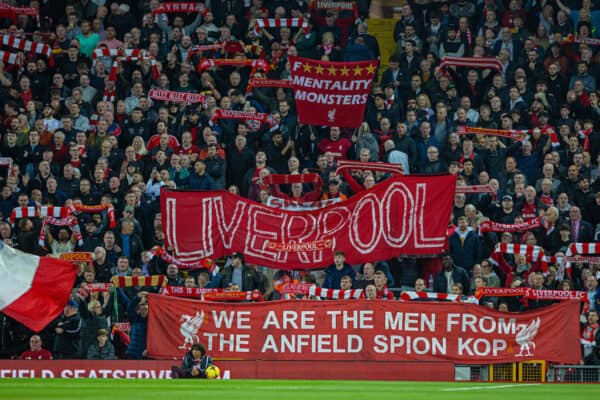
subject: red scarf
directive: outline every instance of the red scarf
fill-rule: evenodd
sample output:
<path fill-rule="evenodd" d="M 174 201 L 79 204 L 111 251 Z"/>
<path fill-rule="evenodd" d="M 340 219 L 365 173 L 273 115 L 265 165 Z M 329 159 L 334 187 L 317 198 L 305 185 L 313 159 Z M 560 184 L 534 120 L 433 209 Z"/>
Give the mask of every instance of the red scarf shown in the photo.
<path fill-rule="evenodd" d="M 149 97 L 156 100 L 173 102 L 180 103 L 188 103 L 192 104 L 197 103 L 205 104 L 205 97 L 206 96 L 194 93 L 172 91 L 168 90 L 163 90 L 154 88 L 149 91 Z"/>
<path fill-rule="evenodd" d="M 113 207 L 109 204 L 91 205 L 73 204 L 72 209 L 75 211 L 82 213 L 100 213 L 105 210 L 107 211 L 107 215 L 109 219 L 109 226 L 111 229 L 116 227 L 116 221 Z"/>
<path fill-rule="evenodd" d="M 228 66 L 241 67 L 252 67 L 253 69 L 250 75 L 254 75 L 255 69 L 260 69 L 265 72 L 269 72 L 270 68 L 269 64 L 267 61 L 260 59 L 254 60 L 256 59 L 204 59 L 199 63 L 196 70 L 200 73 L 212 67 Z"/>
<path fill-rule="evenodd" d="M 515 224 L 505 224 L 499 223 L 492 221 L 484 221 L 479 224 L 479 228 L 481 233 L 490 232 L 522 232 L 537 228 L 541 226 L 542 222 L 542 217 L 536 217 L 526 222 Z"/>
<path fill-rule="evenodd" d="M 189 270 L 206 269 L 212 272 L 216 266 L 211 259 L 204 259 L 198 262 L 192 263 L 187 263 L 179 260 L 174 257 L 166 252 L 161 246 L 155 246 L 150 251 L 146 252 L 151 260 L 155 256 L 160 255 L 163 260 L 169 264 L 174 264 L 180 269 L 185 270 Z"/>

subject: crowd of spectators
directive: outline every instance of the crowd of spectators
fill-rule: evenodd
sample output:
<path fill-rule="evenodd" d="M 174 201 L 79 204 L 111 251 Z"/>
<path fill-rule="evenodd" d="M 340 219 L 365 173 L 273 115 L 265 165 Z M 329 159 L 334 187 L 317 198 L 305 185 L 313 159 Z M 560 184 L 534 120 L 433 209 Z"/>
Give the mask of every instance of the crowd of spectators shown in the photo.
<path fill-rule="evenodd" d="M 336 176 L 336 162 L 343 159 L 402 163 L 406 174 L 453 173 L 461 185 L 491 185 L 492 193 L 456 194 L 448 230 L 448 256 L 439 261 L 403 257 L 351 267 L 338 252 L 331 267 L 318 273 L 292 273 L 292 279 L 316 283 L 326 288 L 364 288 L 368 298 L 395 298 L 390 288 L 405 286 L 469 295 L 479 286 L 529 286 L 541 289 L 574 289 L 588 292 L 591 310 L 598 309 L 598 264 L 574 264 L 570 277 L 553 264 L 544 275 L 536 264 L 518 255 L 502 256 L 514 273 L 512 282 L 488 260 L 496 242 L 540 245 L 548 255 L 564 254 L 569 243 L 597 241 L 600 237 L 600 104 L 596 85 L 600 72 L 598 2 L 589 0 L 511 1 L 414 1 L 404 6 L 393 32 L 396 49 L 379 71 L 359 130 L 299 124 L 291 90 L 283 88 L 246 88 L 250 78 L 290 79 L 289 54 L 329 61 L 379 60 L 378 40 L 368 32 L 368 1 L 358 1 L 354 11 L 318 9 L 304 0 L 208 0 L 199 13 L 155 13 L 159 0 L 46 0 L 12 2 L 39 8 L 39 17 L 0 18 L 2 33 L 48 44 L 54 49 L 52 58 L 17 51 L 19 64 L 0 61 L 0 154 L 12 163 L 0 167 L 0 237 L 5 243 L 31 253 L 56 255 L 73 251 L 93 252 L 93 262 L 80 268 L 76 284 L 110 281 L 111 276 L 166 274 L 169 285 L 260 290 L 267 299 L 280 298 L 272 282 L 286 273 L 244 263 L 243 253 L 230 256 L 216 275 L 195 271 L 188 273 L 146 252 L 163 242 L 159 203 L 160 187 L 229 191 L 264 203 L 271 194 L 304 200 L 348 198 L 388 176 L 361 170 Z M 145 357 L 146 291 L 154 288 L 120 288 L 107 293 L 75 294 L 58 321 L 37 336 L 1 315 L 2 353 L 13 357 L 30 345 L 35 357 L 48 357 L 39 347 L 40 338 L 57 358 Z M 108 212 L 78 214 L 78 227 L 47 225 L 40 245 L 41 219 L 29 217 L 8 221 L 14 207 L 50 205 L 70 206 L 74 203 L 113 206 L 117 225 L 111 228 Z M 299 184 L 274 188 L 262 182 L 266 173 L 295 174 L 308 171 L 321 174 L 325 188 Z M 225 66 L 199 71 L 196 66 L 204 58 L 265 58 L 271 71 Z M 543 226 L 526 232 L 478 232 L 478 225 L 486 219 L 507 224 L 528 221 L 537 216 L 545 216 Z M 461 67 L 438 68 L 441 57 L 498 57 L 502 70 Z M 488 135 L 458 135 L 459 126 L 531 131 L 524 142 Z M 152 88 L 205 95 L 205 102 L 191 104 L 152 100 L 148 94 Z M 211 118 L 217 109 L 270 113 L 272 124 Z M 305 17 L 309 27 L 255 29 L 254 19 Z M 123 337 L 113 347 L 107 339 L 112 322 L 130 321 L 130 346 Z M 93 54 L 99 49 L 144 49 L 147 56 L 131 60 Z M 491 300 L 485 305 L 505 311 L 523 311 L 522 303 Z M 597 340 L 597 314 L 593 314 L 588 339 Z M 591 40 L 564 41 L 572 33 Z M 196 51 L 195 46 L 220 45 L 212 50 Z"/>

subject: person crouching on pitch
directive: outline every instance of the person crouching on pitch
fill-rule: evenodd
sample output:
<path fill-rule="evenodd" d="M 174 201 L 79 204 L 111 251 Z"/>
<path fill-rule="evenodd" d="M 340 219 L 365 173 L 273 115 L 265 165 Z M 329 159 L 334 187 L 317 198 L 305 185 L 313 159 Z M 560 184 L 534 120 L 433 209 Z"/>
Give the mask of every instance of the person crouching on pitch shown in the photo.
<path fill-rule="evenodd" d="M 202 344 L 196 343 L 191 346 L 190 351 L 187 352 L 183 359 L 181 368 L 174 365 L 171 370 L 173 379 L 186 378 L 206 378 L 205 369 L 212 364 L 212 360 L 210 356 L 206 355 L 206 349 Z"/>

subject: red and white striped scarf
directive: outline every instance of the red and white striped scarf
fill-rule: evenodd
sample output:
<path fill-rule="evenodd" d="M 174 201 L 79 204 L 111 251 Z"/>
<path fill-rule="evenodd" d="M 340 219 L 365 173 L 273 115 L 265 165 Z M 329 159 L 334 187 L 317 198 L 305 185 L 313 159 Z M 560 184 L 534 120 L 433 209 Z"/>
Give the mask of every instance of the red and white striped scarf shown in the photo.
<path fill-rule="evenodd" d="M 169 254 L 160 246 L 156 246 L 147 252 L 148 257 L 151 259 L 156 256 L 160 256 L 167 263 L 176 265 L 178 269 L 187 270 L 206 269 L 212 272 L 216 266 L 211 259 L 204 259 L 197 262 L 191 263 L 181 261 Z"/>
<path fill-rule="evenodd" d="M 344 170 L 367 170 L 390 173 L 393 174 L 403 174 L 403 169 L 402 165 L 398 164 L 392 164 L 381 162 L 367 162 L 348 160 L 339 160 L 338 165 L 336 170 L 336 174 L 340 174 Z"/>
<path fill-rule="evenodd" d="M 321 288 L 314 285 L 309 288 L 308 296 L 315 296 L 323 298 L 332 299 L 361 299 L 365 298 L 363 289 L 353 289 L 345 290 L 331 289 Z"/>
<path fill-rule="evenodd" d="M 481 233 L 490 232 L 522 232 L 537 228 L 541 226 L 542 222 L 542 217 L 536 217 L 526 222 L 515 224 L 507 224 L 499 223 L 492 221 L 484 221 L 479 224 L 479 228 Z"/>
<path fill-rule="evenodd" d="M 28 206 L 30 207 L 18 207 L 13 209 L 11 213 L 10 220 L 11 224 L 15 225 L 14 224 L 16 219 L 27 218 L 34 218 L 38 217 L 37 210 L 37 208 L 33 206 Z"/>
<path fill-rule="evenodd" d="M 493 189 L 488 185 L 471 185 L 465 186 L 457 185 L 456 188 L 456 193 L 493 193 Z"/>
<path fill-rule="evenodd" d="M 0 50 L 0 59 L 5 63 L 13 65 L 21 65 L 18 54 Z"/>
<path fill-rule="evenodd" d="M 293 85 L 291 80 L 280 80 L 260 78 L 253 78 L 248 81 L 246 92 L 247 93 L 251 92 L 253 88 L 258 87 L 280 87 L 289 89 L 293 89 Z"/>
<path fill-rule="evenodd" d="M 111 278 L 111 282 L 116 288 L 129 287 L 142 287 L 146 286 L 161 287 L 165 281 L 165 275 L 151 275 L 149 276 L 114 276 Z"/>
<path fill-rule="evenodd" d="M 260 69 L 266 72 L 270 72 L 270 67 L 269 63 L 265 60 L 261 59 L 203 59 L 197 66 L 197 71 L 201 73 L 208 69 L 212 67 L 230 66 L 239 67 L 252 67 L 252 71 L 250 75 L 253 76 L 255 69 Z"/>
<path fill-rule="evenodd" d="M 214 113 L 210 119 L 211 124 L 215 124 L 218 120 L 223 119 L 248 120 L 260 121 L 262 123 L 273 124 L 269 114 L 265 113 L 261 113 L 246 111 L 237 111 L 231 110 L 217 109 Z"/>
<path fill-rule="evenodd" d="M 255 21 L 254 30 L 256 34 L 260 34 L 260 29 L 276 28 L 287 27 L 302 27 L 304 31 L 304 35 L 310 32 L 308 25 L 308 22 L 303 19 L 305 18 L 268 18 L 266 19 L 256 19 Z"/>
<path fill-rule="evenodd" d="M 481 68 L 485 69 L 490 68 L 498 71 L 502 71 L 502 64 L 500 60 L 494 57 L 450 57 L 446 56 L 442 57 L 440 65 L 440 70 L 444 71 L 448 66 L 454 66 L 474 68 Z"/>
<path fill-rule="evenodd" d="M 18 38 L 13 35 L 1 35 L 1 45 L 20 50 L 26 53 L 31 53 L 35 54 L 44 55 L 49 59 L 52 55 L 52 50 L 51 46 L 39 42 L 35 42 L 23 39 Z"/>
<path fill-rule="evenodd" d="M 166 2 L 159 5 L 153 12 L 154 14 L 165 13 L 200 13 L 204 16 L 207 12 L 206 6 L 202 3 L 190 2 Z"/>
<path fill-rule="evenodd" d="M 513 254 L 517 254 L 524 255 L 528 260 L 533 262 L 542 261 L 545 254 L 543 248 L 539 246 L 507 243 L 497 243 L 494 251 L 497 253 Z"/>
<path fill-rule="evenodd" d="M 99 57 L 147 57 L 147 52 L 143 49 L 110 49 L 106 47 L 102 47 L 94 50 L 91 57 L 95 60 Z"/>
<path fill-rule="evenodd" d="M 104 89 L 103 99 L 102 101 L 114 103 L 116 99 L 116 90 L 111 91 L 105 90 Z"/>
<path fill-rule="evenodd" d="M 181 103 L 188 103 L 192 104 L 197 103 L 205 104 L 205 96 L 200 94 L 194 93 L 172 91 L 153 88 L 149 92 L 148 94 L 150 98 L 161 101 L 165 101 Z"/>
<path fill-rule="evenodd" d="M 411 301 L 428 299 L 429 300 L 445 301 L 462 302 L 466 302 L 471 303 L 478 304 L 478 300 L 473 297 L 468 297 L 459 295 L 443 293 L 427 292 L 406 291 L 402 291 L 400 295 L 400 299 L 404 301 Z"/>
<path fill-rule="evenodd" d="M 566 258 L 578 255 L 585 255 L 600 254 L 600 243 L 588 242 L 579 242 L 575 243 L 571 243 L 567 249 L 565 254 Z M 571 262 L 565 260 L 564 266 L 569 277 L 572 277 L 572 273 Z"/>
<path fill-rule="evenodd" d="M 9 220 L 13 225 L 16 219 L 25 218 L 38 218 L 47 217 L 66 218 L 72 214 L 72 210 L 68 207 L 46 206 L 37 207 L 33 206 L 27 207 L 17 207 L 12 210 Z"/>
<path fill-rule="evenodd" d="M 38 242 L 40 246 L 45 246 L 45 229 L 47 225 L 63 226 L 67 226 L 71 228 L 73 234 L 77 240 L 79 246 L 83 245 L 83 240 L 80 228 L 78 224 L 78 219 L 72 216 L 63 218 L 45 217 L 41 226 Z"/>

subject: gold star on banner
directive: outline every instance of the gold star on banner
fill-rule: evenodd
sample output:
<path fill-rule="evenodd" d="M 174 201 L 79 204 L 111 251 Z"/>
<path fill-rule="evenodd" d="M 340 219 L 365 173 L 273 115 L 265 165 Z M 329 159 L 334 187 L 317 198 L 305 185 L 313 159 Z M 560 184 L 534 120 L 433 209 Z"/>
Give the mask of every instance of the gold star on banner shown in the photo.
<path fill-rule="evenodd" d="M 354 75 L 357 76 L 361 75 L 362 73 L 362 69 L 361 67 L 357 65 L 353 70 Z"/>
<path fill-rule="evenodd" d="M 369 64 L 367 68 L 366 66 L 366 70 L 368 74 L 374 74 L 374 73 L 376 70 L 376 68 L 374 64 Z"/>
<path fill-rule="evenodd" d="M 311 68 L 312 68 L 310 64 L 303 64 L 302 66 L 304 70 L 304 72 L 311 72 Z"/>
<path fill-rule="evenodd" d="M 349 76 L 350 69 L 345 66 L 344 65 L 341 69 L 341 75 L 344 76 Z"/>
<path fill-rule="evenodd" d="M 337 71 L 335 67 L 332 64 L 327 70 L 330 75 L 336 75 Z"/>
<path fill-rule="evenodd" d="M 324 70 L 324 67 L 320 64 L 315 67 L 315 72 L 320 75 L 322 75 Z"/>

